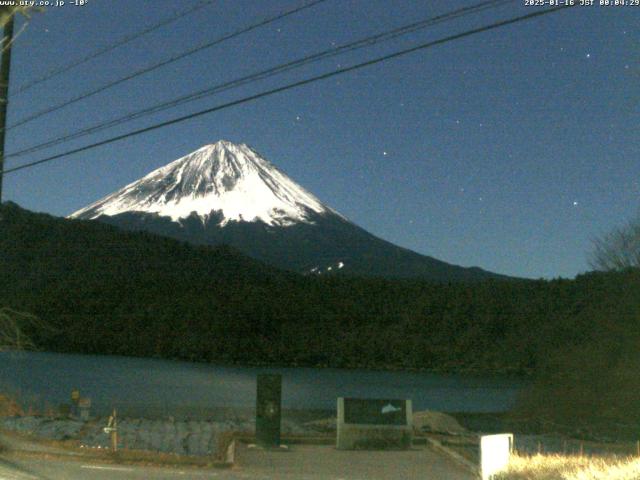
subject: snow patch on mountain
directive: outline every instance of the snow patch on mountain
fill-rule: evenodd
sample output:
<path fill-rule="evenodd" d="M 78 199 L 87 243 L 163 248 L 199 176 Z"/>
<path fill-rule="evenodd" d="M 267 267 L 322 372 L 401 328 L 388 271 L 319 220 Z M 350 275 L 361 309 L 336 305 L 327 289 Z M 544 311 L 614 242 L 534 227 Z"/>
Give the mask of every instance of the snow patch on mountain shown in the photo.
<path fill-rule="evenodd" d="M 214 212 L 222 215 L 221 227 L 232 221 L 254 222 L 259 220 L 270 226 L 288 226 L 300 222 L 311 223 L 310 214 L 338 213 L 323 204 L 313 195 L 300 186 L 245 144 L 235 144 L 223 140 L 207 145 L 152 172 L 140 179 L 88 206 L 72 214 L 70 218 L 94 219 L 102 215 L 111 216 L 126 212 L 147 212 L 169 217 L 176 222 L 195 213 L 205 224 Z"/>
<path fill-rule="evenodd" d="M 325 271 L 330 272 L 334 270 L 334 266 L 337 270 L 344 268 L 345 264 L 344 262 L 340 261 L 335 264 L 330 265 L 326 267 L 315 266 L 308 271 L 308 273 L 319 275 L 320 275 Z"/>

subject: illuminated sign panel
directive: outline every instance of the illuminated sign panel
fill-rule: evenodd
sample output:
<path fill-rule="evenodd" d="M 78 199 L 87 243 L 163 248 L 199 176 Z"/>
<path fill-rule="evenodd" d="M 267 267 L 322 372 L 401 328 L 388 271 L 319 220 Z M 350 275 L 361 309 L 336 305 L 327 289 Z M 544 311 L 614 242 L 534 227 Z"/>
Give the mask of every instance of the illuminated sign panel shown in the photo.
<path fill-rule="evenodd" d="M 354 424 L 395 425 L 407 425 L 406 404 L 406 400 L 384 400 L 378 399 L 370 400 L 364 399 L 344 398 L 345 423 Z"/>
<path fill-rule="evenodd" d="M 389 399 L 370 399 L 338 398 L 337 407 L 337 449 L 406 449 L 411 448 L 413 435 L 412 406 L 411 400 Z"/>
<path fill-rule="evenodd" d="M 490 480 L 492 476 L 506 469 L 508 465 L 513 447 L 513 434 L 497 434 L 491 435 L 481 436 L 480 441 L 481 469 L 482 480 Z"/>

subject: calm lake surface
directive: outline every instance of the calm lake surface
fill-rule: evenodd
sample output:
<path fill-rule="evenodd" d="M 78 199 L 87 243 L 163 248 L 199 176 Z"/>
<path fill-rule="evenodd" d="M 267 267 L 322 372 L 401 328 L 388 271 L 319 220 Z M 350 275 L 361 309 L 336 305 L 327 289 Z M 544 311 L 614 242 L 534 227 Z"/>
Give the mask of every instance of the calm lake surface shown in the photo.
<path fill-rule="evenodd" d="M 69 402 L 71 389 L 78 388 L 83 396 L 92 398 L 92 414 L 104 415 L 115 405 L 123 414 L 135 416 L 185 416 L 199 417 L 216 408 L 252 408 L 255 404 L 256 374 L 261 373 L 281 373 L 283 377 L 283 409 L 335 409 L 336 397 L 385 398 L 412 399 L 415 411 L 429 409 L 443 411 L 489 412 L 504 411 L 511 408 L 518 392 L 527 383 L 517 378 L 502 376 L 477 376 L 406 372 L 305 368 L 233 367 L 177 361 L 110 356 L 59 354 L 39 352 L 0 352 L 0 389 L 16 394 L 37 408 L 42 408 L 45 402 L 52 406 Z"/>

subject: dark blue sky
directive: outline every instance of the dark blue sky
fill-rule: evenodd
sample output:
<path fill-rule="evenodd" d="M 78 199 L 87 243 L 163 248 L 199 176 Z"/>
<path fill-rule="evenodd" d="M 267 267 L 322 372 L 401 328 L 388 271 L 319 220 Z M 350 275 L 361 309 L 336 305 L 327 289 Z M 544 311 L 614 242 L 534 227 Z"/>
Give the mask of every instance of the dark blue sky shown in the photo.
<path fill-rule="evenodd" d="M 526 277 L 570 277 L 588 269 L 586 260 L 592 238 L 629 219 L 640 207 L 640 7 L 593 7 L 575 8 L 443 45 L 355 72 L 249 103 L 41 166 L 5 176 L 5 198 L 30 209 L 64 216 L 156 168 L 219 138 L 247 143 L 326 203 L 372 233 L 397 244 L 452 263 Z M 474 3 L 464 1 L 330 0 L 311 9 L 198 54 L 8 132 L 7 153 L 159 102 L 365 36 Z M 9 123 L 188 48 L 300 4 L 300 0 L 220 0 L 196 13 L 11 99 Z M 35 15 L 13 48 L 12 88 L 196 3 L 184 0 L 90 0 L 86 7 L 64 6 Z M 37 154 L 7 161 L 7 168 L 110 136 L 419 43 L 534 10 L 523 2 L 447 23 L 386 44 L 327 61 L 131 123 Z"/>

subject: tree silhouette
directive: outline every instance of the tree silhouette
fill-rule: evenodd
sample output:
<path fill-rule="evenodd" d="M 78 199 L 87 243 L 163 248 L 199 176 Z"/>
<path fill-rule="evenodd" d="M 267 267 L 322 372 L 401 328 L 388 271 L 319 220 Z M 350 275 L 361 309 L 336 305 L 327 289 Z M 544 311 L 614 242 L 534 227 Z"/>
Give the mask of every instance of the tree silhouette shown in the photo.
<path fill-rule="evenodd" d="M 9 308 L 5 307 L 0 309 L 0 351 L 8 349 L 29 350 L 35 349 L 36 345 L 30 332 L 46 330 L 51 330 L 51 326 L 34 315 L 27 313 L 19 312 Z"/>
<path fill-rule="evenodd" d="M 591 255 L 590 262 L 591 267 L 597 270 L 609 271 L 614 270 L 624 270 L 630 268 L 636 268 L 640 267 L 640 214 L 633 219 L 621 227 L 616 228 L 608 234 L 594 240 L 594 247 Z"/>

